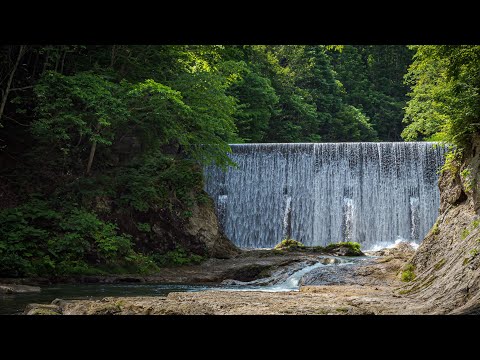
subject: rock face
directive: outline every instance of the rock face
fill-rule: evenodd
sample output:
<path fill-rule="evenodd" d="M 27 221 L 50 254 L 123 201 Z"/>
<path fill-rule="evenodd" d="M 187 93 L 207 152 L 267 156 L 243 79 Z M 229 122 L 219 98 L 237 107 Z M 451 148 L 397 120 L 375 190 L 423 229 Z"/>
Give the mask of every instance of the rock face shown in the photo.
<path fill-rule="evenodd" d="M 440 177 L 439 184 L 441 196 L 440 214 L 435 224 L 409 262 L 414 267 L 415 279 L 400 289 L 399 293 L 416 298 L 424 302 L 426 308 L 431 313 L 464 313 L 475 312 L 480 309 L 480 195 L 479 179 L 480 175 L 480 143 L 477 139 L 474 143 L 470 154 L 461 160 L 453 161 L 449 167 Z"/>
<path fill-rule="evenodd" d="M 209 256 L 217 258 L 228 258 L 240 252 L 238 248 L 221 232 L 217 217 L 213 209 L 213 206 L 201 206 L 195 205 L 192 209 L 192 215 L 189 219 L 185 227 L 185 233 L 198 239 L 203 243 L 204 243 Z"/>
<path fill-rule="evenodd" d="M 185 210 L 164 208 L 152 209 L 145 213 L 128 216 L 119 213 L 115 215 L 115 219 L 122 231 L 134 235 L 137 247 L 142 251 L 162 254 L 180 247 L 198 255 L 217 258 L 230 258 L 241 252 L 222 232 L 211 200 L 205 203 L 195 204 L 189 209 L 190 216 L 186 217 L 180 214 Z M 136 223 L 148 223 L 151 227 L 151 232 L 148 236 L 144 233 L 138 231 Z"/>

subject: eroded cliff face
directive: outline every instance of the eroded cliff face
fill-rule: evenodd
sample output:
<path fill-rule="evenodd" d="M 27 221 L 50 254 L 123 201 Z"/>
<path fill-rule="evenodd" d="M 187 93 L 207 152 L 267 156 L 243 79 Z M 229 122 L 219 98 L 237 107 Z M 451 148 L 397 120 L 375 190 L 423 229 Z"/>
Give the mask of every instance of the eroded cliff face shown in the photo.
<path fill-rule="evenodd" d="M 192 209 L 192 215 L 186 223 L 184 229 L 187 236 L 190 236 L 201 242 L 205 246 L 208 256 L 218 258 L 229 258 L 234 255 L 240 253 L 240 251 L 224 234 L 220 229 L 220 225 L 212 202 L 202 206 L 194 205 Z"/>
<path fill-rule="evenodd" d="M 146 212 L 126 212 L 121 209 L 112 209 L 108 202 L 102 201 L 107 209 L 106 213 L 113 214 L 106 219 L 116 222 L 122 232 L 133 235 L 136 248 L 143 252 L 163 254 L 180 247 L 194 254 L 209 257 L 225 259 L 236 255 L 242 252 L 223 234 L 214 208 L 213 201 L 209 200 L 203 203 L 196 203 L 188 208 L 190 215 L 186 217 L 182 215 L 185 209 L 172 207 L 154 208 Z M 147 233 L 139 231 L 137 227 L 137 223 L 146 223 L 150 225 L 151 231 Z M 100 207 L 97 203 L 96 210 Z"/>
<path fill-rule="evenodd" d="M 423 300 L 428 313 L 480 313 L 480 188 L 479 184 L 480 172 L 480 138 L 475 140 L 471 151 L 464 153 L 463 158 L 458 158 L 450 162 L 445 171 L 441 175 L 439 181 L 441 196 L 440 210 L 438 219 L 423 241 L 421 245 L 408 263 L 414 266 L 415 279 L 400 289 L 399 293 Z"/>

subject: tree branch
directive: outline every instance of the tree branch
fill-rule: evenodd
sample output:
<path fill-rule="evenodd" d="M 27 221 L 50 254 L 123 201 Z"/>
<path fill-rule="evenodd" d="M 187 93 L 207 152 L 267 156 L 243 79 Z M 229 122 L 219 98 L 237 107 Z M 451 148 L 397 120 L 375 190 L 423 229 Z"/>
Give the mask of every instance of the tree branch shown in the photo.
<path fill-rule="evenodd" d="M 20 61 L 23 56 L 25 52 L 26 47 L 25 45 L 21 45 L 18 53 L 16 61 L 12 70 L 9 77 L 2 100 L 0 104 L 0 121 L 1 121 L 5 107 L 10 90 L 11 85 L 16 71 Z"/>
<path fill-rule="evenodd" d="M 23 124 L 19 122 L 11 117 L 6 115 L 4 115 L 4 117 L 9 119 L 18 124 L 19 125 L 26 127 L 28 127 L 31 125 L 25 124 Z"/>
<path fill-rule="evenodd" d="M 32 84 L 31 86 L 27 86 L 19 88 L 13 88 L 9 90 L 11 91 L 19 91 L 24 90 L 35 87 Z"/>

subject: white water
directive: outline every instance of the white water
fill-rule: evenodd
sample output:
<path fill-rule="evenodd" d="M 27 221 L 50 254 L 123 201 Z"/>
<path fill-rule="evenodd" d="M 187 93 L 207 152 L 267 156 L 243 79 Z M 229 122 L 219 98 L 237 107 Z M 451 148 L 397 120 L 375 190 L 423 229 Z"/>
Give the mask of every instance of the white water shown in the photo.
<path fill-rule="evenodd" d="M 233 144 L 231 157 L 237 164 L 238 168 L 230 168 L 225 172 L 215 167 L 206 167 L 206 190 L 215 201 L 224 232 L 237 246 L 245 248 L 271 248 L 281 241 L 287 234 L 309 246 L 324 245 L 341 241 L 358 241 L 364 249 L 370 249 L 381 244 L 393 244 L 398 237 L 414 243 L 420 242 L 434 223 L 437 216 L 439 204 L 438 176 L 437 171 L 444 161 L 445 148 L 429 142 L 393 143 L 325 143 L 293 144 Z"/>
<path fill-rule="evenodd" d="M 231 287 L 216 289 L 222 291 L 253 291 L 276 292 L 280 292 L 299 291 L 300 286 L 300 282 L 303 276 L 314 269 L 321 267 L 330 266 L 340 266 L 349 265 L 353 263 L 347 260 L 341 259 L 339 264 L 331 264 L 325 265 L 319 262 L 309 266 L 307 266 L 295 272 L 291 275 L 284 281 L 280 283 L 273 285 L 264 286 L 254 285 L 248 285 L 248 283 L 241 285 L 237 287 Z"/>
<path fill-rule="evenodd" d="M 291 222 L 290 218 L 291 214 L 291 196 L 286 196 L 286 200 L 284 216 L 283 221 L 283 234 L 282 238 L 287 238 L 291 237 L 290 230 L 291 232 L 290 226 L 290 222 Z"/>
<path fill-rule="evenodd" d="M 381 242 L 376 244 L 372 247 L 364 250 L 367 251 L 376 251 L 387 248 L 393 248 L 401 242 L 406 242 L 414 248 L 415 251 L 419 246 L 419 243 L 418 243 L 414 241 L 410 241 L 410 242 L 405 239 L 400 238 L 392 242 Z"/>

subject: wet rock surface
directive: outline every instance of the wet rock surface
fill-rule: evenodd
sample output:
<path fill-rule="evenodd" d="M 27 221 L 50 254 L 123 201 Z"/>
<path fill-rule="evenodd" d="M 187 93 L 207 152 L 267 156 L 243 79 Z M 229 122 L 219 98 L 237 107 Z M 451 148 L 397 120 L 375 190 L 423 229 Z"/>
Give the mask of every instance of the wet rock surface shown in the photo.
<path fill-rule="evenodd" d="M 193 292 L 173 292 L 164 297 L 127 297 L 123 298 L 109 297 L 99 300 L 80 300 L 64 301 L 57 299 L 51 304 L 58 307 L 63 314 L 101 315 L 159 314 L 177 315 L 198 314 L 249 314 L 253 315 L 264 314 L 333 314 L 337 315 L 364 314 L 403 314 L 422 313 L 422 302 L 411 297 L 399 295 L 394 292 L 396 285 L 402 284 L 396 275 L 408 256 L 406 251 L 400 250 L 389 251 L 390 257 L 365 257 L 352 264 L 345 264 L 346 259 L 329 256 L 315 256 L 290 258 L 276 257 L 279 262 L 276 267 L 270 267 L 271 275 L 248 282 L 227 278 L 222 284 L 235 285 L 252 285 L 265 286 L 280 283 L 299 270 L 320 262 L 326 266 L 320 266 L 303 276 L 299 291 L 279 292 L 245 291 L 231 291 L 213 290 Z M 270 264 L 271 258 L 249 254 L 246 259 L 270 259 L 264 264 Z"/>
<path fill-rule="evenodd" d="M 23 293 L 36 292 L 40 292 L 41 288 L 37 286 L 22 285 L 14 284 L 0 284 L 0 294 L 12 294 Z"/>

